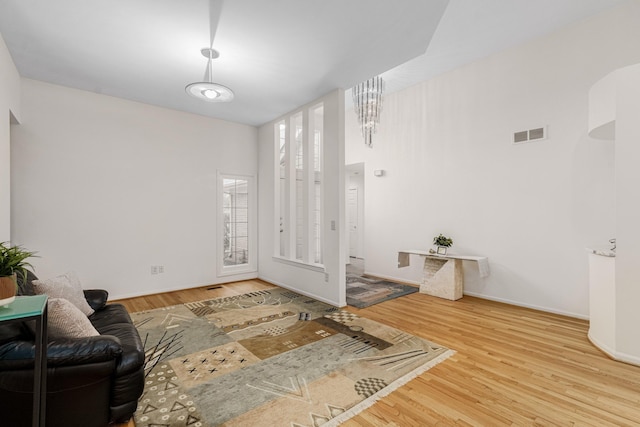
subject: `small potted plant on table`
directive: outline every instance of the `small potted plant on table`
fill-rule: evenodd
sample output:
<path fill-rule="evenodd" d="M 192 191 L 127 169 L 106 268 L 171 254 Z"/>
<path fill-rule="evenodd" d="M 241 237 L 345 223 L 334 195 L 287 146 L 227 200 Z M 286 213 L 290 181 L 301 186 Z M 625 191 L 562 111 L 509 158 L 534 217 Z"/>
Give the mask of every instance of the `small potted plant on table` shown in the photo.
<path fill-rule="evenodd" d="M 439 234 L 438 236 L 434 237 L 433 242 L 433 244 L 437 246 L 437 254 L 442 255 L 446 255 L 447 251 L 447 248 L 451 247 L 453 243 L 452 239 L 443 235 L 444 234 Z"/>
<path fill-rule="evenodd" d="M 26 278 L 27 268 L 32 268 L 31 264 L 25 261 L 36 254 L 26 250 L 19 246 L 11 246 L 7 241 L 0 244 L 0 306 L 6 305 L 15 300 L 17 288 L 17 274 L 21 274 L 23 278 Z"/>

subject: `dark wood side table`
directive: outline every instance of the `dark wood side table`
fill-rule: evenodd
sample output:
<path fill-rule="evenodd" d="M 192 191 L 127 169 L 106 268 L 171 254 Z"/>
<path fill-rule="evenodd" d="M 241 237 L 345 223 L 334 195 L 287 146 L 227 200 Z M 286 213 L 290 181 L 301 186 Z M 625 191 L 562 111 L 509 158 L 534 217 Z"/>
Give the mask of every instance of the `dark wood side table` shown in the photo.
<path fill-rule="evenodd" d="M 47 354 L 46 356 L 47 342 L 47 301 L 48 297 L 45 295 L 37 295 L 35 296 L 18 296 L 14 301 L 7 305 L 0 308 L 0 322 L 19 322 L 35 320 L 36 324 L 36 329 L 34 379 L 34 384 L 32 422 L 33 427 L 45 427 L 46 405 Z"/>

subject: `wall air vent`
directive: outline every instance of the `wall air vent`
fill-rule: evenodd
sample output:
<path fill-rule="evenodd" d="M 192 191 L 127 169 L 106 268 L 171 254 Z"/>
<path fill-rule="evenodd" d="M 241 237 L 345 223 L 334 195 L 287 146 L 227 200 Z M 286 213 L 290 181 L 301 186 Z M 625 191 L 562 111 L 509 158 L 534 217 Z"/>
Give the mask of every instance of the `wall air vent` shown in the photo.
<path fill-rule="evenodd" d="M 528 135 L 528 131 L 522 131 L 520 132 L 516 132 L 514 133 L 513 142 L 516 143 L 526 142 L 529 140 Z"/>
<path fill-rule="evenodd" d="M 546 139 L 547 135 L 546 127 L 541 127 L 537 128 L 523 131 L 514 132 L 512 141 L 514 144 L 518 144 L 522 143 L 535 141 L 542 140 Z"/>

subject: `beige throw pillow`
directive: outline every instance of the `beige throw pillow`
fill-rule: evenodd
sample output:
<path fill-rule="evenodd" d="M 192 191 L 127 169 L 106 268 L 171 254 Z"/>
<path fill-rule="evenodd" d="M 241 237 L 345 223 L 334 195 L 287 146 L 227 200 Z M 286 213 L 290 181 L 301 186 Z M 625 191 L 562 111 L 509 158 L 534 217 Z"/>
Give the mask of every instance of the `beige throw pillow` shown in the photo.
<path fill-rule="evenodd" d="M 47 330 L 49 339 L 72 338 L 83 338 L 100 335 L 96 329 L 95 329 L 87 317 L 73 304 L 69 301 L 63 298 L 49 298 L 48 303 L 48 311 Z"/>
<path fill-rule="evenodd" d="M 67 274 L 44 280 L 34 280 L 33 283 L 34 290 L 36 294 L 45 294 L 52 298 L 63 298 L 69 301 L 79 309 L 83 313 L 88 317 L 95 312 L 89 305 L 84 296 L 83 290 L 79 280 L 74 272 L 69 272 Z"/>

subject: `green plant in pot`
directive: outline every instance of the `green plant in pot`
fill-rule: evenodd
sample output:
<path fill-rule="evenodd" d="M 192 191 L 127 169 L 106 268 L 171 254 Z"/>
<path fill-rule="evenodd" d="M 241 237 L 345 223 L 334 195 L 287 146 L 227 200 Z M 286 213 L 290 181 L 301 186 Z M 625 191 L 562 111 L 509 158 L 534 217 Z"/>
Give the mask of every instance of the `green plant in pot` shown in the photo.
<path fill-rule="evenodd" d="M 446 255 L 447 249 L 448 248 L 452 246 L 453 242 L 452 238 L 447 237 L 442 234 L 437 235 L 439 236 L 434 237 L 433 242 L 433 244 L 437 246 L 437 253 L 441 255 Z"/>
<path fill-rule="evenodd" d="M 26 250 L 20 246 L 11 246 L 8 241 L 0 244 L 0 306 L 8 304 L 15 299 L 17 288 L 17 275 L 19 274 L 26 280 L 27 270 L 33 268 L 31 264 L 26 260 L 36 254 L 32 252 Z"/>

